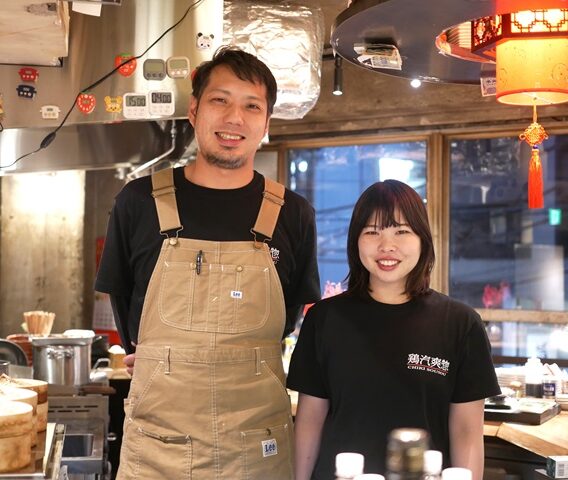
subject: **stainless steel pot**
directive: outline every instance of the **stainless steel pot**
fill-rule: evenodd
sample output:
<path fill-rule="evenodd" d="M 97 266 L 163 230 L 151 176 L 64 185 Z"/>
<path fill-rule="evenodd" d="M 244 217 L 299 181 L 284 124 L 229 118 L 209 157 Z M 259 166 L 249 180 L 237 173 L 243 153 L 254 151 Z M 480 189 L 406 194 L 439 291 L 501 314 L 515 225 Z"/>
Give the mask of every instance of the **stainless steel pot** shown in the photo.
<path fill-rule="evenodd" d="M 33 370 L 34 378 L 46 381 L 50 384 L 78 386 L 88 384 L 90 380 L 91 345 L 94 337 L 69 337 L 62 335 L 50 335 L 43 337 L 32 337 L 33 355 Z"/>

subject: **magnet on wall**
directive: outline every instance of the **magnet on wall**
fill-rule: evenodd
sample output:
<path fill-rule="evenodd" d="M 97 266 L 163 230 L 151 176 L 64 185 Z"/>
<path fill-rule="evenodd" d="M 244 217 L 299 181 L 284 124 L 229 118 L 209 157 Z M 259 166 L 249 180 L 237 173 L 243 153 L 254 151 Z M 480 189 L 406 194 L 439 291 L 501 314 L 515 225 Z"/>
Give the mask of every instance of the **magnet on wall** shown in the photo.
<path fill-rule="evenodd" d="M 18 96 L 22 98 L 33 99 L 37 93 L 37 91 L 34 86 L 29 85 L 21 84 L 16 88 Z"/>
<path fill-rule="evenodd" d="M 121 53 L 115 57 L 115 67 L 119 67 L 118 72 L 123 76 L 127 77 L 131 76 L 134 72 L 136 68 L 137 64 L 136 60 L 132 54 L 126 53 Z M 128 62 L 123 65 L 124 62 Z"/>
<path fill-rule="evenodd" d="M 25 82 L 35 82 L 37 81 L 39 77 L 39 73 L 37 69 L 30 67 L 22 67 L 18 72 L 22 81 Z"/>
<path fill-rule="evenodd" d="M 206 35 L 201 32 L 200 31 L 197 35 L 196 41 L 196 45 L 198 49 L 209 49 L 212 47 L 214 36 L 213 34 Z"/>
<path fill-rule="evenodd" d="M 40 111 L 43 119 L 56 119 L 58 118 L 60 113 L 60 109 L 58 106 L 54 105 L 45 105 L 41 107 Z"/>
<path fill-rule="evenodd" d="M 92 94 L 82 92 L 78 97 L 76 103 L 77 107 L 83 114 L 87 115 L 93 112 L 95 108 L 96 104 L 96 97 Z"/>
<path fill-rule="evenodd" d="M 122 112 L 122 104 L 123 100 L 122 96 L 120 96 L 112 97 L 108 95 L 104 97 L 105 107 L 106 112 L 111 113 L 118 113 Z"/>

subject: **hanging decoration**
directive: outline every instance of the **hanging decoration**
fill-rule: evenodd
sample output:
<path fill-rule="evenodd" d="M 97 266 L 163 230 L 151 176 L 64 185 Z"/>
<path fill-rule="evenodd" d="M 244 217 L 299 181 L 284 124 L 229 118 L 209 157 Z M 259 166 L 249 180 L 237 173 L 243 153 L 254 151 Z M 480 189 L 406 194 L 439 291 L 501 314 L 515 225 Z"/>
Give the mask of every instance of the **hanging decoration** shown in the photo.
<path fill-rule="evenodd" d="M 548 135 L 543 127 L 537 121 L 537 117 L 536 104 L 533 107 L 533 121 L 531 125 L 525 129 L 523 133 L 519 135 L 520 140 L 524 141 L 531 146 L 531 157 L 529 165 L 528 182 L 528 205 L 531 209 L 544 207 L 543 182 L 542 166 L 539 151 L 539 145 L 548 138 Z"/>
<path fill-rule="evenodd" d="M 528 208 L 544 208 L 544 194 L 543 168 L 538 146 L 549 137 L 537 120 L 536 107 L 568 102 L 568 8 L 550 8 L 546 9 L 522 10 L 490 16 L 486 16 L 451 27 L 440 34 L 436 39 L 436 45 L 442 53 L 466 60 L 475 61 L 495 66 L 496 87 L 495 91 L 496 99 L 501 103 L 518 106 L 529 106 L 533 108 L 533 123 L 520 135 L 520 139 L 526 141 L 531 147 L 532 152 L 528 170 Z M 513 4 L 519 9 L 528 4 L 520 0 Z"/>

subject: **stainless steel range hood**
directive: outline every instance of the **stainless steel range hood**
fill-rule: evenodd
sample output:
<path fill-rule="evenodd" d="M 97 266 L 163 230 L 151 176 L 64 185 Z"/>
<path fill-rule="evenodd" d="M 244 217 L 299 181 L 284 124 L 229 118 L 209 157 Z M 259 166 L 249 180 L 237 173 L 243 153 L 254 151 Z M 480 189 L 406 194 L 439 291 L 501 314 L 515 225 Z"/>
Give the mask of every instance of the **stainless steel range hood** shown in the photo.
<path fill-rule="evenodd" d="M 23 159 L 12 167 L 8 166 L 17 158 L 36 149 L 44 137 L 49 133 L 51 129 L 6 129 L 0 135 L 0 161 L 3 167 L 2 174 L 8 174 L 80 169 L 88 170 L 122 168 L 126 174 L 135 166 L 149 161 L 161 155 L 172 148 L 171 128 L 175 124 L 177 132 L 173 139 L 173 150 L 167 158 L 178 159 L 184 156 L 193 138 L 193 130 L 187 119 L 163 122 L 126 122 L 118 124 L 82 124 L 63 127 L 58 133 L 56 138 L 49 147 Z"/>
<path fill-rule="evenodd" d="M 110 123 L 127 121 L 122 96 L 127 93 L 138 93 L 145 95 L 153 91 L 167 91 L 173 98 L 173 112 L 166 109 L 161 112 L 139 111 L 138 120 L 186 118 L 191 87 L 188 75 L 176 74 L 166 68 L 167 61 L 172 58 L 189 59 L 189 69 L 210 58 L 215 48 L 221 44 L 223 23 L 223 0 L 204 0 L 191 10 L 183 21 L 160 40 L 142 57 L 137 60 L 135 69 L 131 74 L 116 72 L 97 86 L 86 92 L 88 87 L 112 71 L 122 55 L 137 56 L 143 52 L 169 28 L 182 18 L 191 3 L 184 0 L 124 0 L 120 6 L 103 5 L 100 17 L 71 12 L 69 24 L 69 53 L 62 61 L 62 66 L 0 65 L 0 91 L 4 116 L 1 124 L 6 128 L 41 128 L 57 126 L 68 110 L 73 108 L 65 124 Z M 85 107 L 82 111 L 74 105 L 76 96 L 81 92 L 87 94 L 93 107 L 92 111 Z M 46 15 L 53 14 L 53 22 L 60 21 L 56 11 L 48 10 Z M 26 67 L 34 69 L 21 76 L 21 69 Z M 213 37 L 209 43 L 201 41 L 204 35 Z M 0 64 L 5 61 L 0 55 Z"/>
<path fill-rule="evenodd" d="M 184 0 L 124 0 L 118 5 L 103 5 L 100 17 L 71 12 L 69 22 L 69 56 L 60 58 L 59 66 L 14 64 L 14 58 L 25 59 L 27 51 L 35 59 L 34 45 L 22 46 L 22 37 L 17 35 L 33 25 L 46 25 L 45 19 L 12 29 L 9 37 L 18 47 L 18 56 L 3 54 L 6 50 L 0 49 L 0 121 L 4 129 L 0 135 L 0 174 L 7 174 L 71 169 L 130 168 L 155 158 L 174 147 L 168 158 L 176 159 L 183 155 L 193 138 L 193 130 L 186 120 L 191 88 L 189 76 L 165 74 L 151 80 L 152 68 L 144 68 L 144 62 L 149 59 L 154 60 L 153 67 L 163 65 L 172 57 L 187 57 L 192 68 L 210 57 L 222 40 L 223 0 L 204 0 L 191 9 L 187 17 L 138 60 L 135 71 L 128 77 L 117 72 L 86 93 L 93 96 L 95 104 L 93 110 L 86 115 L 74 104 L 77 94 L 113 70 L 117 57 L 125 54 L 139 55 L 182 17 L 191 3 Z M 157 115 L 146 111 L 135 120 L 125 117 L 123 95 L 130 92 L 147 95 L 153 91 L 165 91 L 171 94 L 174 110 Z M 58 8 L 31 8 L 18 0 L 21 5 L 21 14 L 13 4 L 9 12 L 14 20 L 20 15 L 25 20 L 36 13 L 60 23 L 69 10 L 56 1 Z M 19 157 L 37 149 L 45 137 L 58 126 L 70 108 L 70 114 L 56 138 L 49 147 L 21 160 L 11 168 L 5 168 Z M 217 39 L 206 44 L 201 41 L 204 35 Z M 21 91 L 32 92 L 33 96 L 19 96 Z M 175 138 L 171 135 L 174 122 L 177 128 Z M 22 68 L 28 68 L 27 75 L 21 76 Z M 0 13 L 7 6 L 0 6 Z"/>

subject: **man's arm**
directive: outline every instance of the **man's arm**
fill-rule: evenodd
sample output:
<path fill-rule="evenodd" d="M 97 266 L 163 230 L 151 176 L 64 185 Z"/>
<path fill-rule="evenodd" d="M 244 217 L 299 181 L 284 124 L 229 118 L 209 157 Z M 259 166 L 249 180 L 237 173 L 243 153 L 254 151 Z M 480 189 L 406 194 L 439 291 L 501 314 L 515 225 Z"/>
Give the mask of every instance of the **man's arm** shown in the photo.
<path fill-rule="evenodd" d="M 295 328 L 298 321 L 303 311 L 304 305 L 294 305 L 290 306 L 286 305 L 286 322 L 284 331 L 283 338 L 287 337 Z"/>
<path fill-rule="evenodd" d="M 128 374 L 132 375 L 134 367 L 135 357 L 135 344 L 132 340 L 128 331 L 128 326 L 127 322 L 129 309 L 130 299 L 124 296 L 117 296 L 111 294 L 110 299 L 116 326 L 123 346 L 127 354 L 123 361 Z"/>
<path fill-rule="evenodd" d="M 475 401 L 462 403 L 451 403 L 449 417 L 450 451 L 451 461 L 452 467 L 461 467 L 471 469 L 473 476 L 473 480 L 482 480 L 483 476 L 484 462 L 484 448 L 483 437 L 484 415 L 484 399 Z"/>

